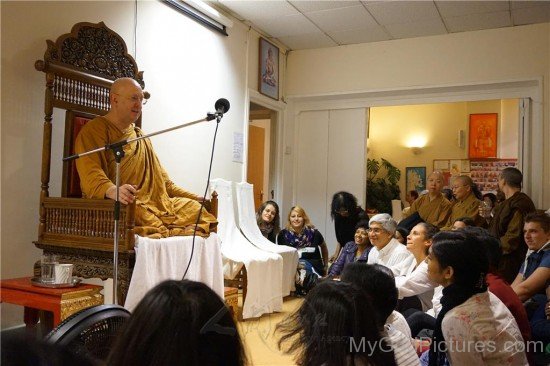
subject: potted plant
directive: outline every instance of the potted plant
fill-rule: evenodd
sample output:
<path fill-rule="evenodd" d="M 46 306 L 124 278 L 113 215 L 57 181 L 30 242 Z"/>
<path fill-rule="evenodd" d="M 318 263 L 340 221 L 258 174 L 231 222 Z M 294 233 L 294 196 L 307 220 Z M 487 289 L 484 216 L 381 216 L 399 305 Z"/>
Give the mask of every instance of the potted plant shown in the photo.
<path fill-rule="evenodd" d="M 367 159 L 367 190 L 366 194 L 367 200 L 367 211 L 386 213 L 392 214 L 392 209 L 391 200 L 400 198 L 400 189 L 398 184 L 401 174 L 400 170 L 385 159 L 381 158 L 381 163 L 375 159 Z"/>

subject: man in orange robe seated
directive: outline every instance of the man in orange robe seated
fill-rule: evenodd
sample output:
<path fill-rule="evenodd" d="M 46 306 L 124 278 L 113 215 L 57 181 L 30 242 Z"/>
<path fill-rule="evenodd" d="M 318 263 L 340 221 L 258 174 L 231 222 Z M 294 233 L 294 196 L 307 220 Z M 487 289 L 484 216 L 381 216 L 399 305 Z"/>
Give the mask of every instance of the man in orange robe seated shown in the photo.
<path fill-rule="evenodd" d="M 128 204 L 136 201 L 136 234 L 153 238 L 157 238 L 182 235 L 192 235 L 200 208 L 200 197 L 177 186 L 171 181 L 157 158 L 149 139 L 143 139 L 124 146 L 125 155 L 120 164 L 120 176 L 119 199 L 122 204 Z M 141 114 L 144 97 L 140 84 L 130 78 L 116 79 L 111 88 L 110 97 L 111 108 L 107 114 L 89 121 L 82 129 L 76 139 L 75 148 L 77 154 L 112 143 L 141 136 L 143 132 L 134 124 Z M 115 199 L 116 187 L 114 183 L 116 170 L 115 158 L 112 151 L 104 151 L 79 158 L 76 162 L 84 198 L 106 198 Z M 197 235 L 206 236 L 216 227 L 217 222 L 214 216 L 203 209 L 197 228 Z"/>

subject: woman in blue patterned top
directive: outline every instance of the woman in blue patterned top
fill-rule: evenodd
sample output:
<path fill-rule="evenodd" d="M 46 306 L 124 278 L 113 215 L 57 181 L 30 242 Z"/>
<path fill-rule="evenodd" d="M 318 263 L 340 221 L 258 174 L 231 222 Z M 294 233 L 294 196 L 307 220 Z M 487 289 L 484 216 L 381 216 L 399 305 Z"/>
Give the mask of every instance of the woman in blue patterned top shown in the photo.
<path fill-rule="evenodd" d="M 318 278 L 324 276 L 326 273 L 328 261 L 328 250 L 322 234 L 312 225 L 308 216 L 303 208 L 299 206 L 293 206 L 289 213 L 285 229 L 281 230 L 277 237 L 277 244 L 290 246 L 298 250 L 299 256 L 298 272 L 296 277 L 297 291 L 306 293 L 315 284 Z"/>
<path fill-rule="evenodd" d="M 328 275 L 335 277 L 339 276 L 346 265 L 359 260 L 367 260 L 369 252 L 372 247 L 368 237 L 368 232 L 369 224 L 367 220 L 361 220 L 356 226 L 354 241 L 350 241 L 345 245 L 338 258 L 330 268 Z"/>

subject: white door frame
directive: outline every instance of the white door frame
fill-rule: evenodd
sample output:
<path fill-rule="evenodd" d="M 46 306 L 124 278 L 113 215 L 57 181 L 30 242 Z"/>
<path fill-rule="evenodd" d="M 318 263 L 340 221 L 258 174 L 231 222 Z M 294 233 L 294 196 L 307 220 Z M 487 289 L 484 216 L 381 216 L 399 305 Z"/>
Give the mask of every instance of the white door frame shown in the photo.
<path fill-rule="evenodd" d="M 543 77 L 536 78 L 480 82 L 479 83 L 426 86 L 386 90 L 370 90 L 353 92 L 311 95 L 301 95 L 287 96 L 288 105 L 286 126 L 295 130 L 298 115 L 303 111 L 325 110 L 329 109 L 366 108 L 378 106 L 390 106 L 420 104 L 523 98 L 528 98 L 532 101 L 531 106 L 530 120 L 524 125 L 523 139 L 519 142 L 518 160 L 522 163 L 524 168 L 528 160 L 532 169 L 526 169 L 524 176 L 524 190 L 532 199 L 536 207 L 543 207 L 543 152 L 539 150 L 543 146 Z M 292 192 L 284 192 L 285 188 L 292 190 L 294 177 L 278 177 L 279 187 L 278 192 L 284 200 L 283 204 L 289 205 L 293 196 Z M 281 146 L 285 145 L 285 153 L 290 147 L 295 149 L 296 140 L 290 138 L 294 133 L 284 135 L 280 123 L 277 144 L 279 149 L 277 155 L 280 163 L 282 154 Z M 296 163 L 294 158 L 293 171 Z"/>

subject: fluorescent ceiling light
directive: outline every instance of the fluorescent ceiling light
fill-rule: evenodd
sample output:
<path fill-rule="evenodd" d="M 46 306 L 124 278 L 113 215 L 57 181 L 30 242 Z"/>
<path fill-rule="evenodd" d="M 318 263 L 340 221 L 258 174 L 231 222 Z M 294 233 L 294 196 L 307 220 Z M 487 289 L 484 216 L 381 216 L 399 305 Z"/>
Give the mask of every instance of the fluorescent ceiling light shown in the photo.
<path fill-rule="evenodd" d="M 161 0 L 166 4 L 181 12 L 202 24 L 227 36 L 226 28 L 234 26 L 231 20 L 220 13 L 215 9 L 211 7 L 202 1 L 198 0 L 188 0 L 184 1 L 180 0 Z"/>

